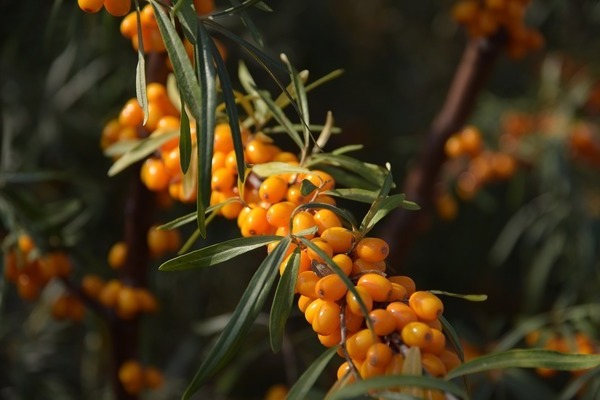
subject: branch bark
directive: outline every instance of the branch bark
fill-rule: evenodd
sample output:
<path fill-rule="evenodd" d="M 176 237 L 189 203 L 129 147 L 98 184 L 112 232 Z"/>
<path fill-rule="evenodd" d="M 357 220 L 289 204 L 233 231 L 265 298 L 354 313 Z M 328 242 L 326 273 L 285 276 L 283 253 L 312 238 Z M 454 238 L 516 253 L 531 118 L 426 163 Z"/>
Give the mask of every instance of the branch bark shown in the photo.
<path fill-rule="evenodd" d="M 426 136 L 425 142 L 414 166 L 409 172 L 405 181 L 404 190 L 407 199 L 415 202 L 421 206 L 421 211 L 416 212 L 398 208 L 391 214 L 382 228 L 381 235 L 391 246 L 392 250 L 388 259 L 391 265 L 401 268 L 417 236 L 425 231 L 430 224 L 433 193 L 434 188 L 445 160 L 444 146 L 447 139 L 464 126 L 474 107 L 477 97 L 484 85 L 504 43 L 504 37 L 501 33 L 490 38 L 470 39 L 455 74 L 443 106 L 434 120 Z"/>

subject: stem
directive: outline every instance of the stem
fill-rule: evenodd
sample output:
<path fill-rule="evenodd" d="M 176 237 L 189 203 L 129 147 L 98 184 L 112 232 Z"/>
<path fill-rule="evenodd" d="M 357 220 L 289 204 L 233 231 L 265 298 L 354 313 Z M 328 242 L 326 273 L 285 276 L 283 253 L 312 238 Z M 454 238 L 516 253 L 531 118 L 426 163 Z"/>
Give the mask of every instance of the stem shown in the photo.
<path fill-rule="evenodd" d="M 446 159 L 444 148 L 445 143 L 450 136 L 462 128 L 473 111 L 476 99 L 485 82 L 505 41 L 504 34 L 500 33 L 489 38 L 471 39 L 465 49 L 460 63 L 455 74 L 443 106 L 431 125 L 420 154 L 413 168 L 409 171 L 405 182 L 404 191 L 408 199 L 420 205 L 422 210 L 418 212 L 399 209 L 392 213 L 382 228 L 382 236 L 388 243 L 393 244 L 389 260 L 394 265 L 402 265 L 417 235 L 424 232 L 430 224 L 430 213 L 432 206 L 433 190 L 441 169 Z"/>

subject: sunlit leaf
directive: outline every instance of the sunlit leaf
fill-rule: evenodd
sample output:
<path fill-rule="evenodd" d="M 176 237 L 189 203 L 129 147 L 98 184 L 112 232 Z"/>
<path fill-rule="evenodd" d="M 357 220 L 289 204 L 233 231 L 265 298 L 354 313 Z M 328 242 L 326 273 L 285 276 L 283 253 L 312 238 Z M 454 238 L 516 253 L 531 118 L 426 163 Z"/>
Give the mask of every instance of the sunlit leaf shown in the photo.
<path fill-rule="evenodd" d="M 299 74 L 293 66 L 285 54 L 281 54 L 280 58 L 288 68 L 290 78 L 294 88 L 294 97 L 296 100 L 297 107 L 299 111 L 299 115 L 302 125 L 304 147 L 303 150 L 303 155 L 305 155 L 310 141 L 311 133 L 309 129 L 310 119 L 308 104 L 307 95 L 303 80 L 300 78 Z M 301 162 L 305 159 L 302 156 Z"/>
<path fill-rule="evenodd" d="M 342 208 L 325 203 L 315 202 L 311 202 L 298 206 L 296 210 L 302 210 L 315 209 L 313 210 L 326 209 L 331 211 L 338 216 L 344 221 L 351 225 L 353 229 L 358 225 L 353 215 L 348 211 Z M 297 236 L 302 236 L 301 234 Z"/>
<path fill-rule="evenodd" d="M 160 146 L 178 135 L 178 132 L 174 131 L 169 131 L 156 135 L 152 135 L 137 142 L 135 146 L 128 152 L 115 161 L 115 162 L 110 168 L 108 172 L 108 176 L 114 176 L 129 166 L 145 158 L 157 150 Z"/>
<path fill-rule="evenodd" d="M 305 400 L 307 395 L 317 379 L 321 376 L 331 359 L 335 356 L 339 346 L 335 346 L 327 350 L 320 355 L 305 371 L 290 390 L 287 396 L 287 400 Z"/>
<path fill-rule="evenodd" d="M 334 400 L 351 399 L 361 395 L 372 393 L 372 391 L 382 391 L 386 389 L 401 387 L 414 387 L 435 389 L 456 395 L 460 398 L 468 398 L 467 393 L 454 383 L 427 376 L 422 376 L 406 375 L 387 376 L 379 376 L 355 382 L 331 394 L 326 400 Z"/>
<path fill-rule="evenodd" d="M 148 118 L 148 100 L 146 90 L 146 72 L 144 50 L 141 19 L 139 1 L 135 0 L 136 17 L 137 23 L 138 45 L 138 60 L 136 68 L 136 94 L 137 100 L 142 109 L 144 114 L 143 125 L 145 125 Z"/>
<path fill-rule="evenodd" d="M 323 127 L 320 134 L 316 141 L 315 145 L 313 149 L 313 153 L 321 152 L 326 145 L 330 137 L 333 132 L 333 128 L 334 121 L 332 112 L 328 110 L 325 124 Z"/>
<path fill-rule="evenodd" d="M 293 303 L 295 291 L 296 280 L 300 263 L 300 251 L 297 247 L 287 263 L 276 289 L 270 313 L 269 328 L 271 349 L 276 353 L 280 351 L 282 345 L 285 327 L 286 322 L 289 316 Z"/>
<path fill-rule="evenodd" d="M 339 148 L 332 151 L 331 154 L 338 155 L 344 154 L 349 152 L 356 151 L 360 150 L 364 148 L 364 145 L 360 144 L 356 144 L 354 145 L 347 145 Z"/>
<path fill-rule="evenodd" d="M 252 237 L 246 237 L 233 239 L 205 247 L 174 258 L 163 263 L 158 269 L 162 271 L 174 271 L 208 267 L 216 265 L 274 241 L 282 239 L 278 236 L 256 236 Z"/>
<path fill-rule="evenodd" d="M 297 166 L 282 162 L 266 162 L 268 163 L 257 164 L 252 167 L 252 172 L 253 172 L 260 177 L 267 177 L 273 175 L 291 173 L 302 173 L 307 174 L 311 172 L 309 169 Z"/>
<path fill-rule="evenodd" d="M 229 322 L 205 358 L 182 397 L 184 400 L 190 398 L 205 382 L 228 362 L 235 353 L 240 342 L 247 333 L 261 310 L 270 293 L 271 288 L 287 249 L 291 242 L 290 238 L 283 238 L 272 252 L 268 254 L 250 281 L 237 306 Z"/>
<path fill-rule="evenodd" d="M 354 188 L 342 188 L 340 189 L 334 189 L 323 192 L 323 194 L 346 199 L 359 202 L 370 204 L 377 198 L 378 192 L 364 189 Z"/>
<path fill-rule="evenodd" d="M 181 95 L 182 102 L 181 106 L 180 127 L 179 152 L 180 150 L 180 164 L 183 174 L 186 174 L 190 165 L 191 160 L 192 148 L 191 136 L 190 123 L 188 115 L 183 103 L 183 98 Z"/>
<path fill-rule="evenodd" d="M 404 204 L 405 198 L 405 194 L 398 194 L 384 197 L 378 197 L 372 205 L 361 223 L 361 230 L 365 233 L 372 229 L 374 225 L 396 208 L 400 207 Z"/>
<path fill-rule="evenodd" d="M 349 171 L 362 177 L 373 185 L 380 187 L 383 185 L 388 172 L 386 169 L 380 166 L 364 162 L 345 155 L 328 153 L 318 153 L 310 156 L 305 164 L 306 167 L 313 167 L 319 165 L 329 165 Z"/>
<path fill-rule="evenodd" d="M 548 368 L 558 370 L 573 370 L 597 367 L 600 365 L 600 355 L 571 354 L 539 349 L 520 349 L 516 350 L 512 350 L 480 356 L 457 367 L 451 371 L 446 376 L 447 380 L 466 375 L 498 369 L 513 368 Z"/>
<path fill-rule="evenodd" d="M 432 293 L 437 295 L 441 295 L 458 298 L 474 302 L 482 302 L 487 300 L 488 296 L 485 294 L 460 294 L 443 291 L 437 290 L 428 290 Z"/>

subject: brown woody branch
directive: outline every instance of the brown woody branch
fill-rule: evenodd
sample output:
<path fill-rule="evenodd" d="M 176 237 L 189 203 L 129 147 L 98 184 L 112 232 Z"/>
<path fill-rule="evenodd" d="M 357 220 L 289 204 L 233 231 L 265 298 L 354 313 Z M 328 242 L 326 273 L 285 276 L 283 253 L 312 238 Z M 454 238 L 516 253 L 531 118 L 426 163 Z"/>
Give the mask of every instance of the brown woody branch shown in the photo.
<path fill-rule="evenodd" d="M 423 233 L 429 225 L 435 184 L 437 183 L 440 171 L 446 159 L 444 148 L 445 143 L 448 138 L 463 127 L 473 110 L 477 97 L 484 85 L 504 42 L 504 37 L 501 33 L 490 38 L 473 39 L 469 41 L 455 74 L 443 106 L 431 125 L 420 154 L 413 167 L 408 173 L 404 187 L 407 200 L 413 201 L 421 206 L 421 211 L 416 212 L 403 209 L 396 210 L 390 215 L 382 229 L 382 237 L 391 244 L 392 251 L 389 258 L 391 265 L 401 267 L 418 234 Z"/>

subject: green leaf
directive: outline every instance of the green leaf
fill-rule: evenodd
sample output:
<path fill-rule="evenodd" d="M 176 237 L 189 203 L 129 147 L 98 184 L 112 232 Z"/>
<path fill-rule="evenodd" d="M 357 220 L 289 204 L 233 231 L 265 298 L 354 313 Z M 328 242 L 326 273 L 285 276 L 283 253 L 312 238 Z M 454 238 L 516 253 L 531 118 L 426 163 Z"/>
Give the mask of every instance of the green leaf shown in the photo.
<path fill-rule="evenodd" d="M 192 147 L 190 127 L 190 123 L 188 115 L 183 103 L 183 96 L 181 96 L 181 100 L 180 135 L 179 143 L 180 159 L 180 164 L 183 174 L 186 174 L 190 165 L 191 159 Z"/>
<path fill-rule="evenodd" d="M 374 164 L 367 163 L 345 155 L 329 153 L 318 153 L 310 156 L 304 165 L 307 167 L 311 167 L 319 165 L 330 165 L 335 167 L 344 169 L 360 176 L 373 185 L 380 188 L 384 183 L 388 172 L 385 168 Z"/>
<path fill-rule="evenodd" d="M 174 271 L 191 269 L 208 267 L 218 264 L 262 246 L 274 241 L 281 240 L 281 236 L 256 236 L 252 237 L 237 238 L 205 247 L 174 258 L 163 263 L 158 269 L 162 271 Z"/>
<path fill-rule="evenodd" d="M 266 105 L 269 110 L 275 119 L 281 126 L 285 128 L 286 132 L 298 147 L 302 150 L 306 147 L 297 131 L 294 128 L 294 126 L 284 113 L 275 103 L 268 92 L 260 90 L 257 90 L 256 92 Z"/>
<path fill-rule="evenodd" d="M 270 313 L 269 328 L 271 349 L 276 353 L 280 351 L 282 345 L 286 322 L 289 316 L 293 303 L 295 291 L 296 280 L 300 263 L 300 251 L 297 247 L 292 254 L 287 264 L 276 289 Z"/>
<path fill-rule="evenodd" d="M 400 387 L 415 387 L 436 389 L 453 394 L 461 398 L 468 398 L 467 393 L 454 383 L 427 376 L 401 375 L 393 376 L 379 376 L 355 382 L 330 395 L 326 400 L 338 400 L 354 398 L 357 396 L 368 394 L 372 391 L 390 389 Z"/>
<path fill-rule="evenodd" d="M 375 200 L 365 216 L 361 224 L 360 230 L 365 234 L 372 229 L 374 225 L 393 210 L 403 205 L 405 200 L 405 195 L 403 194 L 390 195 L 392 196 L 379 197 Z"/>
<path fill-rule="evenodd" d="M 445 379 L 449 380 L 458 377 L 492 370 L 510 368 L 537 368 L 539 367 L 560 370 L 572 370 L 590 368 L 596 367 L 600 365 L 600 355 L 596 354 L 592 355 L 573 354 L 563 353 L 553 351 L 536 349 L 518 349 L 499 353 L 495 353 L 482 356 L 467 362 L 455 368 L 446 375 Z"/>
<path fill-rule="evenodd" d="M 136 68 L 136 94 L 137 100 L 144 113 L 143 125 L 145 125 L 148 118 L 148 100 L 146 90 L 147 86 L 146 81 L 146 77 L 145 60 L 143 42 L 142 28 L 140 13 L 139 1 L 135 0 L 136 17 L 137 23 L 138 45 L 138 62 Z"/>
<path fill-rule="evenodd" d="M 353 145 L 347 145 L 339 148 L 332 151 L 331 154 L 337 155 L 346 154 L 344 153 L 360 150 L 364 148 L 364 145 L 360 144 L 357 144 Z"/>
<path fill-rule="evenodd" d="M 243 61 L 240 61 L 238 68 L 238 78 L 241 84 L 244 89 L 251 97 L 252 101 L 254 105 L 255 112 L 253 114 L 249 114 L 249 117 L 258 119 L 260 124 L 265 122 L 264 118 L 265 118 L 268 112 L 268 108 L 264 101 L 260 97 L 256 89 L 256 84 L 254 79 L 251 74 L 246 65 Z"/>
<path fill-rule="evenodd" d="M 403 208 L 412 211 L 417 211 L 421 209 L 421 207 L 416 203 L 411 201 L 405 200 L 404 200 L 402 205 L 400 206 Z"/>
<path fill-rule="evenodd" d="M 307 97 L 306 90 L 303 82 L 295 68 L 294 68 L 285 54 L 281 54 L 280 58 L 288 68 L 289 74 L 294 87 L 294 96 L 302 125 L 303 131 L 303 141 L 305 145 L 303 149 L 303 155 L 306 155 L 307 148 L 310 141 L 311 133 L 309 128 L 310 118 Z M 303 161 L 305 157 L 302 157 L 301 162 Z"/>
<path fill-rule="evenodd" d="M 213 57 L 215 61 L 217 74 L 219 78 L 222 89 L 224 101 L 226 106 L 226 111 L 228 115 L 230 128 L 231 128 L 233 142 L 237 165 L 238 178 L 244 183 L 245 173 L 244 148 L 240 129 L 239 118 L 234 92 L 225 63 L 213 41 L 212 46 Z"/>
<path fill-rule="evenodd" d="M 301 187 L 300 189 L 301 195 L 305 197 L 309 195 L 314 192 L 314 191 L 319 189 L 319 187 L 314 184 L 309 180 L 308 179 L 304 179 L 301 183 Z"/>
<path fill-rule="evenodd" d="M 305 400 L 310 390 L 318 378 L 320 377 L 330 361 L 335 356 L 339 346 L 335 346 L 325 351 L 309 366 L 290 390 L 287 396 L 287 400 Z"/>
<path fill-rule="evenodd" d="M 444 291 L 436 290 L 428 290 L 432 293 L 437 295 L 441 295 L 458 298 L 474 302 L 482 302 L 487 300 L 488 296 L 485 294 L 458 294 Z"/>
<path fill-rule="evenodd" d="M 377 198 L 378 192 L 364 189 L 356 188 L 344 188 L 340 189 L 335 189 L 323 192 L 323 194 L 329 195 L 346 199 L 359 202 L 370 204 Z"/>
<path fill-rule="evenodd" d="M 212 18 L 216 18 L 225 16 L 229 16 L 233 15 L 238 14 L 242 11 L 247 9 L 257 4 L 262 2 L 262 0 L 247 0 L 240 4 L 236 0 L 237 5 L 235 5 L 222 11 L 215 13 L 211 15 Z M 233 1 L 230 2 L 234 3 Z"/>
<path fill-rule="evenodd" d="M 240 18 L 250 33 L 253 39 L 260 47 L 264 47 L 264 43 L 261 35 L 258 29 L 252 20 L 249 15 L 244 9 L 238 12 Z M 231 4 L 236 8 L 242 5 L 236 0 L 230 0 Z M 253 5 L 259 7 L 258 4 L 265 4 L 260 0 Z"/>
<path fill-rule="evenodd" d="M 113 176 L 124 170 L 124 169 L 138 161 L 142 160 L 155 151 L 163 144 L 177 136 L 178 132 L 174 131 L 169 131 L 156 135 L 152 135 L 147 138 L 141 140 L 128 152 L 115 161 L 115 162 L 110 168 L 108 172 L 108 176 Z"/>
<path fill-rule="evenodd" d="M 464 362 L 464 352 L 462 346 L 461 341 L 456 331 L 446 318 L 443 315 L 438 318 L 442 325 L 443 331 L 446 335 L 446 337 L 458 356 L 461 361 Z"/>
<path fill-rule="evenodd" d="M 193 68 L 183 44 L 175 27 L 161 4 L 154 0 L 149 0 L 154 10 L 154 14 L 169 57 L 172 63 L 175 76 L 185 102 L 189 107 L 193 117 L 198 121 L 202 120 L 200 111 L 203 103 L 200 88 L 194 72 Z"/>
<path fill-rule="evenodd" d="M 311 172 L 309 169 L 297 166 L 291 165 L 287 163 L 281 162 L 266 162 L 268 163 L 257 164 L 252 167 L 252 172 L 253 172 L 260 177 L 267 177 L 273 175 L 291 173 L 303 173 L 307 174 Z"/>
<path fill-rule="evenodd" d="M 194 393 L 233 356 L 241 339 L 247 334 L 254 321 L 260 312 L 268 296 L 286 251 L 291 242 L 290 237 L 281 240 L 272 252 L 268 254 L 255 273 L 242 296 L 229 322 L 205 358 L 182 397 L 184 400 L 188 399 Z"/>

